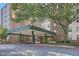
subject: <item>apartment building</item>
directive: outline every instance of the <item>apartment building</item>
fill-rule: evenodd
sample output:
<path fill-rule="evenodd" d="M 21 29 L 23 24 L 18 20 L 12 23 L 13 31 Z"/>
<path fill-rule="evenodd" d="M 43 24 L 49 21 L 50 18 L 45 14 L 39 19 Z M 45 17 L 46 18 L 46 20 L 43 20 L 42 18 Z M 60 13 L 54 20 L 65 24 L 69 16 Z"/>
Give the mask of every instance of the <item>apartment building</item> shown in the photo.
<path fill-rule="evenodd" d="M 45 19 L 47 20 L 43 20 L 41 23 L 41 26 L 40 27 L 45 29 L 56 33 L 56 39 L 62 39 L 63 41 L 64 37 L 64 33 L 61 27 L 57 22 L 56 24 L 53 20 L 49 19 Z"/>
<path fill-rule="evenodd" d="M 77 17 L 75 21 L 74 21 L 70 24 L 68 30 L 69 28 L 68 36 L 69 40 L 79 40 L 79 17 Z"/>
<path fill-rule="evenodd" d="M 45 19 L 47 20 L 43 20 L 41 23 L 40 27 L 47 30 L 50 30 L 50 19 Z"/>
<path fill-rule="evenodd" d="M 5 28 L 10 29 L 10 25 L 9 27 L 10 24 L 11 14 L 11 6 L 10 5 L 5 3 L 1 3 L 0 16 L 0 25 Z"/>
<path fill-rule="evenodd" d="M 73 21 L 70 25 L 69 23 L 68 30 L 68 39 L 71 40 L 76 41 L 76 39 L 78 43 L 79 41 L 78 42 L 79 38 L 79 6 L 77 6 L 76 9 L 74 9 L 77 13 L 77 17 L 76 15 L 75 21 Z"/>

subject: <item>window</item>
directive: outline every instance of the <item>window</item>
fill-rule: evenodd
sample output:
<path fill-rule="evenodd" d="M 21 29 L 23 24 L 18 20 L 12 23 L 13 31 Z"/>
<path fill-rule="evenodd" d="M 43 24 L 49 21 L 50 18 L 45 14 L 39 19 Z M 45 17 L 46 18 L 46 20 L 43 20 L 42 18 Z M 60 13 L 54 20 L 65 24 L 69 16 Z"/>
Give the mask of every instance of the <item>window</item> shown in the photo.
<path fill-rule="evenodd" d="M 79 35 L 77 35 L 77 40 L 79 40 Z"/>
<path fill-rule="evenodd" d="M 79 26 L 77 26 L 76 29 L 77 32 L 79 32 Z"/>
<path fill-rule="evenodd" d="M 72 27 L 69 27 L 68 31 L 71 32 L 72 32 Z"/>
<path fill-rule="evenodd" d="M 53 31 L 56 33 L 56 30 Z"/>
<path fill-rule="evenodd" d="M 5 11 L 7 9 L 7 5 L 5 5 L 4 7 Z"/>
<path fill-rule="evenodd" d="M 76 22 L 79 23 L 79 19 L 77 19 Z"/>
<path fill-rule="evenodd" d="M 7 27 L 7 25 L 4 26 Z"/>
<path fill-rule="evenodd" d="M 69 35 L 69 40 L 72 40 L 72 35 Z"/>
<path fill-rule="evenodd" d="M 56 26 L 56 23 L 54 23 L 54 26 Z"/>
<path fill-rule="evenodd" d="M 77 9 L 77 13 L 79 14 L 79 9 Z"/>
<path fill-rule="evenodd" d="M 49 24 L 48 27 L 49 28 L 50 28 Z"/>
<path fill-rule="evenodd" d="M 79 17 L 76 17 L 76 22 L 79 23 Z"/>
<path fill-rule="evenodd" d="M 6 13 L 7 13 L 7 10 L 3 11 Z"/>
<path fill-rule="evenodd" d="M 7 20 L 5 20 L 4 23 L 7 23 Z"/>
<path fill-rule="evenodd" d="M 7 18 L 7 15 L 5 15 L 5 18 Z"/>

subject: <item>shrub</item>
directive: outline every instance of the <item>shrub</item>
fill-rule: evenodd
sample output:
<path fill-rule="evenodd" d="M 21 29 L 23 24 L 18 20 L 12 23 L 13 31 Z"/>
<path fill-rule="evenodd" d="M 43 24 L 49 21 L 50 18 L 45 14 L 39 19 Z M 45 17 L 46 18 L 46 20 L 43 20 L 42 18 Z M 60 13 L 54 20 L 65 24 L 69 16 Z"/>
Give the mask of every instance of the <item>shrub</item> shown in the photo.
<path fill-rule="evenodd" d="M 70 41 L 68 40 L 64 40 L 64 43 L 70 43 Z"/>
<path fill-rule="evenodd" d="M 2 27 L 0 27 L 0 39 L 5 39 L 6 38 L 8 34 L 7 33 L 7 29 L 6 29 Z"/>
<path fill-rule="evenodd" d="M 68 40 L 57 40 L 56 43 L 70 43 L 70 41 Z"/>
<path fill-rule="evenodd" d="M 62 43 L 62 41 L 61 40 L 57 40 L 56 43 Z"/>

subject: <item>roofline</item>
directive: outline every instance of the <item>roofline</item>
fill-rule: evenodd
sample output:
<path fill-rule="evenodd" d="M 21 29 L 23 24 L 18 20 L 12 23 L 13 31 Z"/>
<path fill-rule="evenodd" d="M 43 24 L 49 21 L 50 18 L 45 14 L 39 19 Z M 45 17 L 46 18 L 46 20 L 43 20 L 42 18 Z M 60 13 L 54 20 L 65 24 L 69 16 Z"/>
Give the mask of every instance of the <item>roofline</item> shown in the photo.
<path fill-rule="evenodd" d="M 26 26 L 22 26 L 14 29 L 8 30 L 8 33 L 16 32 L 24 30 L 29 30 L 30 28 L 33 32 L 33 30 L 42 32 L 54 35 L 56 35 L 56 33 L 42 28 L 32 25 L 28 25 Z"/>

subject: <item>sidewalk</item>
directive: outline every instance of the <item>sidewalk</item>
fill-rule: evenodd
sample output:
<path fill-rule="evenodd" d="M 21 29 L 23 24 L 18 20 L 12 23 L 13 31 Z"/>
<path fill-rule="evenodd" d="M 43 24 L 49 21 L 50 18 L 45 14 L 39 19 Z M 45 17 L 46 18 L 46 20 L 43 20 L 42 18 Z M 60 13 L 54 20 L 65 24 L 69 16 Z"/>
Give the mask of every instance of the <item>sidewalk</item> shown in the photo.
<path fill-rule="evenodd" d="M 45 47 L 43 46 L 48 47 L 50 47 L 55 48 L 53 47 L 63 48 L 74 49 L 75 49 L 79 50 L 79 47 L 73 46 L 62 45 L 58 45 L 48 44 L 33 44 L 36 46 L 41 47 Z"/>

